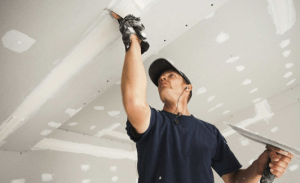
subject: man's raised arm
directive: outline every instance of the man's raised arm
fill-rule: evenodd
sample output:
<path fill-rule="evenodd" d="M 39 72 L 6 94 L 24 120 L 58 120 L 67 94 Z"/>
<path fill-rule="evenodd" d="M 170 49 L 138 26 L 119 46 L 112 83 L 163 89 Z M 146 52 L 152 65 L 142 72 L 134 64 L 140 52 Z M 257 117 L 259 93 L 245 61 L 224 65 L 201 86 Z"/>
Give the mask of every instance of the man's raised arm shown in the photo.
<path fill-rule="evenodd" d="M 144 105 L 146 105 L 146 98 L 147 80 L 145 71 L 141 54 L 141 49 L 140 44 L 141 40 L 139 40 L 137 36 L 133 34 L 132 36 L 131 34 L 131 44 L 130 49 L 126 52 L 125 59 L 123 67 L 121 82 L 122 98 L 125 109 L 128 107 L 134 107 Z"/>
<path fill-rule="evenodd" d="M 141 33 L 140 30 L 144 29 L 144 26 L 139 22 L 134 22 L 136 26 L 130 27 L 124 26 L 125 24 L 130 25 L 124 21 L 120 23 L 120 30 L 123 36 L 123 40 L 125 47 L 126 53 L 122 73 L 121 83 L 122 99 L 123 104 L 129 120 L 132 125 L 135 129 L 138 134 L 144 133 L 147 129 L 150 123 L 150 119 L 151 113 L 148 103 L 146 101 L 146 97 L 147 81 L 146 74 L 141 54 L 141 46 L 142 40 L 140 39 L 146 40 L 139 33 Z M 133 29 L 133 28 L 138 31 L 138 37 Z M 141 26 L 143 26 L 142 28 L 137 26 Z M 142 50 L 143 52 L 146 50 Z M 128 37 L 130 40 L 129 42 Z"/>

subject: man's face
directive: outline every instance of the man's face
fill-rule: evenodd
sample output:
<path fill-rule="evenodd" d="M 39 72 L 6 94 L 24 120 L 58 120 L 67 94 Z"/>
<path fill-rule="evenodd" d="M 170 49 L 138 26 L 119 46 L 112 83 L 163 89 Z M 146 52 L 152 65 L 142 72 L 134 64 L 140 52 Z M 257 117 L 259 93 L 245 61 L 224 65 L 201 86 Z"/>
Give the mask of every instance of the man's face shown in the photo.
<path fill-rule="evenodd" d="M 184 88 L 184 84 L 182 76 L 177 72 L 172 70 L 168 70 L 161 74 L 161 75 L 158 80 L 158 91 L 160 95 L 161 100 L 164 102 L 167 100 L 178 100 L 178 98 L 181 94 L 182 93 Z"/>

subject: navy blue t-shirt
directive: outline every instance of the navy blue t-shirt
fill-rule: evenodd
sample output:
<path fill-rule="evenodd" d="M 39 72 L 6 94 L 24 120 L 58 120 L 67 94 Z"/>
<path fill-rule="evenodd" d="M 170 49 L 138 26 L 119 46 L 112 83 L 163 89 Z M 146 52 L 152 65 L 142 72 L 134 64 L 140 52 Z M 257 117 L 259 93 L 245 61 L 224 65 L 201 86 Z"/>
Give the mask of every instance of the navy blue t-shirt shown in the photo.
<path fill-rule="evenodd" d="M 217 172 L 219 176 L 230 173 L 241 168 L 242 166 L 230 149 L 225 139 L 220 132 L 214 125 L 198 119 L 193 116 L 182 115 L 177 118 L 180 121 L 178 125 L 175 124 L 176 115 L 166 111 L 159 111 L 149 106 L 151 110 L 151 115 L 149 127 L 144 133 L 136 137 L 134 132 L 135 130 L 127 117 L 126 127 L 127 133 L 131 139 L 136 143 L 138 158 L 138 164 L 137 166 L 139 177 L 138 183 L 213 183 L 214 179 L 211 167 Z"/>

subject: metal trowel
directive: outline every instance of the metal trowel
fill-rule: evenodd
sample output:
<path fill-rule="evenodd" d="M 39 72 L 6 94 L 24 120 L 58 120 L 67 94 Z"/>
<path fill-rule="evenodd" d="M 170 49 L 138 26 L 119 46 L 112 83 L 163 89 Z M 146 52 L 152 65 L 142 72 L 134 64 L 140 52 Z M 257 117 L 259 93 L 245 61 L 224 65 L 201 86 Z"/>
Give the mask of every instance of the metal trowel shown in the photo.
<path fill-rule="evenodd" d="M 294 148 L 279 142 L 260 135 L 258 133 L 254 133 L 244 128 L 236 126 L 232 124 L 224 122 L 227 125 L 237 132 L 241 135 L 245 137 L 255 141 L 262 144 L 266 145 L 270 145 L 278 148 L 291 153 L 295 155 L 296 158 L 300 159 L 300 149 Z M 275 178 L 275 174 L 274 176 L 270 171 L 269 162 L 270 164 L 271 160 L 270 158 L 269 161 L 260 180 L 260 183 L 273 183 Z"/>
<path fill-rule="evenodd" d="M 120 22 L 124 19 L 122 17 L 113 11 L 106 8 L 103 10 L 107 10 L 112 18 L 117 20 L 119 23 L 120 25 Z"/>

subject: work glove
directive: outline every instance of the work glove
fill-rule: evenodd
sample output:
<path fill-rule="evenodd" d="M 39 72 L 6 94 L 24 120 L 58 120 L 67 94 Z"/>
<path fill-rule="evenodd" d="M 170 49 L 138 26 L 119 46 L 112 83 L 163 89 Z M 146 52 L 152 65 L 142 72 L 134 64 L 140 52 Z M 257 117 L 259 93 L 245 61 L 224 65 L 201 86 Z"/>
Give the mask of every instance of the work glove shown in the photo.
<path fill-rule="evenodd" d="M 150 46 L 148 42 L 144 40 L 146 40 L 146 34 L 143 30 L 145 29 L 144 25 L 142 24 L 139 17 L 135 17 L 134 15 L 130 14 L 123 18 L 119 18 L 118 20 L 119 24 L 119 29 L 122 34 L 122 39 L 125 46 L 125 50 L 126 52 L 130 49 L 131 43 L 130 37 L 132 34 L 136 34 L 138 38 L 142 41 L 140 45 L 141 47 L 141 54 L 142 54 L 148 50 Z"/>

